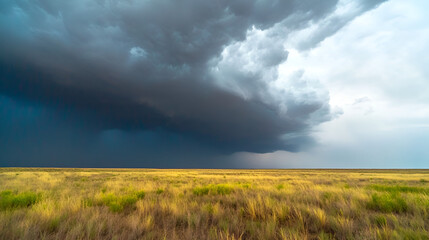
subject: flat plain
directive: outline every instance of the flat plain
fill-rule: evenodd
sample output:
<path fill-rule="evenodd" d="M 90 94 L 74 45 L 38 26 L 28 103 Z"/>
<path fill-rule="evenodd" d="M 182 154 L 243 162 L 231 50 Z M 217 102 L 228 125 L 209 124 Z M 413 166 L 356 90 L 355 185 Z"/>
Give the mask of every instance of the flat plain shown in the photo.
<path fill-rule="evenodd" d="M 147 169 L 65 169 L 43 168 L 0 168 L 0 239 L 429 239 L 429 170 L 278 170 L 225 170 L 189 169 L 185 170 Z"/>

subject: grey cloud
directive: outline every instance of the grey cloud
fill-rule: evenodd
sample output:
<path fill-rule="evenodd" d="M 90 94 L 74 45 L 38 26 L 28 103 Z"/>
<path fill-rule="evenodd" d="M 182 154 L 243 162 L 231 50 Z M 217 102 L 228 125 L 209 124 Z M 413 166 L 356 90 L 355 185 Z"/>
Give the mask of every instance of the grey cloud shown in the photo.
<path fill-rule="evenodd" d="M 329 96 L 325 90 L 319 90 L 311 86 L 312 82 L 291 80 L 286 90 L 272 87 L 278 76 L 276 67 L 287 59 L 288 53 L 281 43 L 290 33 L 310 26 L 313 22 L 326 21 L 327 28 L 335 24 L 329 20 L 336 8 L 338 1 L 225 1 L 166 1 L 55 1 L 51 0 L 29 1 L 19 0 L 2 3 L 0 33 L 2 37 L 0 41 L 0 94 L 37 101 L 59 108 L 70 108 L 93 120 L 97 129 L 125 129 L 138 130 L 152 128 L 161 128 L 179 134 L 183 134 L 230 152 L 240 151 L 267 152 L 281 149 L 295 151 L 301 146 L 309 143 L 308 131 L 315 125 L 330 119 Z M 376 6 L 369 4 L 367 9 Z M 334 33 L 328 30 L 327 35 Z"/>
<path fill-rule="evenodd" d="M 311 25 L 300 32 L 297 33 L 302 35 L 298 37 L 299 39 L 295 47 L 301 51 L 308 50 L 317 46 L 321 42 L 328 37 L 333 35 L 339 30 L 345 26 L 355 18 L 368 11 L 376 7 L 386 0 L 365 0 L 361 1 L 344 1 L 338 4 L 336 11 L 332 14 L 326 18 L 321 19 L 318 21 L 313 21 Z"/>

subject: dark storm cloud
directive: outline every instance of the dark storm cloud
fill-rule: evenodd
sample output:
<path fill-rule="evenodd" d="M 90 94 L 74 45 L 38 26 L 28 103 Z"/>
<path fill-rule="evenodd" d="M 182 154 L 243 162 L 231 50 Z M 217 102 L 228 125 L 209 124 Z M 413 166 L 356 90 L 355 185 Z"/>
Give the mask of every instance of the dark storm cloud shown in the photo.
<path fill-rule="evenodd" d="M 75 112 L 64 109 L 52 109 L 37 103 L 20 100 L 15 100 L 0 95 L 0 166 L 5 167 L 33 166 L 38 167 L 154 167 L 172 167 L 176 168 L 199 167 L 203 166 L 213 168 L 224 166 L 234 167 L 233 165 L 222 158 L 215 159 L 219 154 L 218 150 L 200 143 L 194 139 L 181 135 L 158 129 L 127 131 L 118 129 L 98 130 L 92 125 L 88 125 L 85 119 L 79 119 Z"/>
<path fill-rule="evenodd" d="M 282 44 L 287 34 L 324 20 L 330 27 L 333 23 L 329 18 L 337 8 L 337 0 L 315 1 L 298 0 L 294 1 L 190 1 L 169 1 L 165 0 L 143 1 L 57 1 L 53 0 L 19 1 L 2 1 L 0 9 L 0 65 L 0 94 L 14 98 L 36 101 L 59 110 L 69 109 L 88 122 L 88 127 L 101 132 L 111 129 L 135 132 L 159 129 L 207 144 L 226 152 L 244 151 L 257 152 L 267 152 L 281 149 L 294 151 L 311 141 L 307 135 L 312 126 L 330 119 L 329 98 L 326 90 L 314 88 L 309 81 L 301 77 L 291 81 L 287 89 L 273 88 L 271 83 L 277 79 L 277 66 L 287 60 L 288 54 Z M 374 1 L 357 2 L 365 11 L 376 5 Z M 325 37 L 334 32 L 329 30 Z"/>

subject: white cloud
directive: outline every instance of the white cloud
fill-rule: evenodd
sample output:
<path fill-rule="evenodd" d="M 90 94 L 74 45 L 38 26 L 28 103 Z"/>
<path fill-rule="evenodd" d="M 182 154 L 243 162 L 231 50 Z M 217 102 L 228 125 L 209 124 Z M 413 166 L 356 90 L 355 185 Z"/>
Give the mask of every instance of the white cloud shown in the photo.
<path fill-rule="evenodd" d="M 304 153 L 293 154 L 285 152 L 277 152 L 263 155 L 253 155 L 250 159 L 263 159 L 278 167 L 374 167 L 379 168 L 402 167 L 429 167 L 429 151 L 424 143 L 429 142 L 429 63 L 429 2 L 422 0 L 406 1 L 394 0 L 383 4 L 378 8 L 359 16 L 333 36 L 325 39 L 316 47 L 312 49 L 302 48 L 300 39 L 313 35 L 320 26 L 316 25 L 291 36 L 290 41 L 286 46 L 289 53 L 288 61 L 279 67 L 279 79 L 289 79 L 298 71 L 303 72 L 303 77 L 310 79 L 318 79 L 329 89 L 331 105 L 338 106 L 344 111 L 343 115 L 318 127 L 314 134 L 320 144 Z M 239 160 L 243 157 L 236 156 Z"/>
<path fill-rule="evenodd" d="M 130 54 L 135 57 L 141 57 L 145 58 L 147 55 L 147 53 L 143 48 L 139 47 L 132 47 L 130 50 Z"/>

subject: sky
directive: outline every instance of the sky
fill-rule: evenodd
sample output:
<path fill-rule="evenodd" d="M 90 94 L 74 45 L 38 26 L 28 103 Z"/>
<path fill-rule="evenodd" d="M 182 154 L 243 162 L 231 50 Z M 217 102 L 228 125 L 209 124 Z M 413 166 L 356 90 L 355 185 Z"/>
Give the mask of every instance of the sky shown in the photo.
<path fill-rule="evenodd" d="M 44 0 L 7 0 L 0 3 L 0 155 L 0 166 L 81 167 L 226 168 L 429 168 L 429 30 L 429 2 L 425 0 L 334 0 L 316 1 L 304 0 L 212 1 L 188 0 L 182 1 L 156 0 L 86 0 L 66 1 Z"/>

